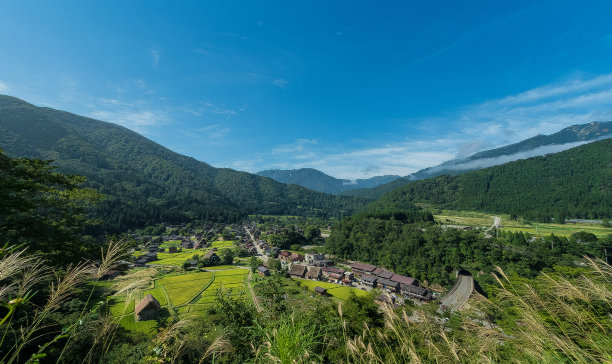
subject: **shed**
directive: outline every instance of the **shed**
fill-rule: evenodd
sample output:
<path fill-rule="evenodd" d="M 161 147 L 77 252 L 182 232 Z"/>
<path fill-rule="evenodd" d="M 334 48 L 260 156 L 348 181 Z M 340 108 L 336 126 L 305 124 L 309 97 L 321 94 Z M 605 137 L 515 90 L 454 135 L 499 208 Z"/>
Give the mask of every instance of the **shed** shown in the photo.
<path fill-rule="evenodd" d="M 156 319 L 159 311 L 161 310 L 161 305 L 151 294 L 147 294 L 135 307 L 135 313 L 137 321 L 140 321 Z"/>
<path fill-rule="evenodd" d="M 314 289 L 315 292 L 321 295 L 327 295 L 327 289 L 323 288 L 319 286 L 316 286 Z"/>

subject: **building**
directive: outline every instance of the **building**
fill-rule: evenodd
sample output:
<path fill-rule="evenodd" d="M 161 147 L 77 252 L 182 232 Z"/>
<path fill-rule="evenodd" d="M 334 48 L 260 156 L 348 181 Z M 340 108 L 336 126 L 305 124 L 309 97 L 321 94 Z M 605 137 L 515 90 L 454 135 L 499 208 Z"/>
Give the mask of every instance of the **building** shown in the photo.
<path fill-rule="evenodd" d="M 178 252 L 178 248 L 176 246 L 172 246 L 168 248 L 168 253 L 176 253 Z"/>
<path fill-rule="evenodd" d="M 418 286 L 418 282 L 417 280 L 411 277 L 403 276 L 401 275 L 395 274 L 389 279 L 391 280 L 399 283 L 402 285 L 409 285 Z"/>
<path fill-rule="evenodd" d="M 325 256 L 324 254 L 312 253 L 309 253 L 305 254 L 305 260 L 307 264 L 314 264 L 315 262 L 316 261 L 321 260 L 325 260 Z"/>
<path fill-rule="evenodd" d="M 363 275 L 361 278 L 361 280 L 362 284 L 373 287 L 376 287 L 378 278 L 376 276 L 370 275 Z"/>
<path fill-rule="evenodd" d="M 213 250 L 209 250 L 208 252 L 204 254 L 203 258 L 206 259 L 208 259 L 211 264 L 214 265 L 218 264 L 221 260 L 221 259 Z"/>
<path fill-rule="evenodd" d="M 258 274 L 262 276 L 269 276 L 270 274 L 270 270 L 263 266 L 261 266 L 257 268 Z"/>
<path fill-rule="evenodd" d="M 394 275 L 394 273 L 383 269 L 384 268 L 376 268 L 373 272 L 372 274 L 378 277 L 378 278 L 389 279 Z"/>
<path fill-rule="evenodd" d="M 411 285 L 405 285 L 401 284 L 401 293 L 405 296 L 409 298 L 413 298 L 421 300 L 427 302 L 431 301 L 432 297 L 432 293 L 426 289 L 422 287 Z"/>
<path fill-rule="evenodd" d="M 377 267 L 373 265 L 368 264 L 359 262 L 355 262 L 351 265 L 351 269 L 354 274 L 358 276 L 369 274 L 371 275 L 373 272 Z"/>
<path fill-rule="evenodd" d="M 400 290 L 400 283 L 398 282 L 392 281 L 388 279 L 382 278 L 378 278 L 377 281 L 377 286 L 390 292 L 399 292 Z"/>
<path fill-rule="evenodd" d="M 319 280 L 321 277 L 321 268 L 317 267 L 310 267 L 306 275 L 306 278 L 315 280 Z"/>
<path fill-rule="evenodd" d="M 327 278 L 329 275 L 333 273 L 333 274 L 344 275 L 345 271 L 345 270 L 340 268 L 334 267 L 325 267 L 321 268 L 322 275 Z"/>
<path fill-rule="evenodd" d="M 193 242 L 190 240 L 183 240 L 181 244 L 181 246 L 185 249 L 192 249 L 193 247 Z"/>
<path fill-rule="evenodd" d="M 151 294 L 147 294 L 135 307 L 136 321 L 152 320 L 157 318 L 158 313 L 161 309 L 161 305 Z"/>
<path fill-rule="evenodd" d="M 326 289 L 319 286 L 316 286 L 314 289 L 315 292 L 321 295 L 325 296 L 327 295 L 327 291 Z"/>
<path fill-rule="evenodd" d="M 307 271 L 307 267 L 302 265 L 297 264 L 293 264 L 295 265 L 292 265 L 289 273 L 291 277 L 298 278 L 304 278 L 305 275 Z"/>

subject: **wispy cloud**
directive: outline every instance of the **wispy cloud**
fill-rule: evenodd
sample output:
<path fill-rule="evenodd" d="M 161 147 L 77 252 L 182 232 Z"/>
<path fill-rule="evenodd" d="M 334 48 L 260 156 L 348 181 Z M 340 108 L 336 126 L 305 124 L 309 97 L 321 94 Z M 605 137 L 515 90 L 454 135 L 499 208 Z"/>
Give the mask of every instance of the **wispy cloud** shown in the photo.
<path fill-rule="evenodd" d="M 11 90 L 9 86 L 5 83 L 1 81 L 0 82 L 0 93 L 4 93 L 6 94 L 10 92 Z"/>
<path fill-rule="evenodd" d="M 280 78 L 272 80 L 274 81 L 271 82 L 278 87 L 283 89 L 287 87 L 289 83 L 289 81 L 285 79 L 281 78 Z"/>
<path fill-rule="evenodd" d="M 160 50 L 156 49 L 151 49 L 149 52 L 150 54 L 152 65 L 154 68 L 158 68 L 159 66 L 159 65 L 161 54 Z"/>
<path fill-rule="evenodd" d="M 318 145 L 317 140 L 299 139 L 295 143 L 283 145 L 273 148 L 264 160 L 269 161 L 264 168 L 298 168 L 309 167 L 318 169 L 333 176 L 350 180 L 384 174 L 408 175 L 421 169 L 434 166 L 455 158 L 463 158 L 482 150 L 494 148 L 513 143 L 541 134 L 551 134 L 571 125 L 612 119 L 612 73 L 593 77 L 578 76 L 501 98 L 466 107 L 451 115 L 423 120 L 422 124 L 428 127 L 430 136 L 418 139 L 410 138 L 382 143 L 373 140 L 370 146 L 349 148 L 324 144 Z M 555 152 L 574 146 L 568 145 L 546 148 L 522 155 L 510 157 L 506 160 L 484 161 L 486 165 Z"/>
<path fill-rule="evenodd" d="M 166 124 L 170 122 L 170 119 L 165 112 L 154 110 L 141 110 L 135 111 L 127 109 L 121 109 L 119 110 L 97 110 L 90 113 L 87 115 L 93 118 L 118 124 L 142 134 L 148 134 L 150 128 Z"/>

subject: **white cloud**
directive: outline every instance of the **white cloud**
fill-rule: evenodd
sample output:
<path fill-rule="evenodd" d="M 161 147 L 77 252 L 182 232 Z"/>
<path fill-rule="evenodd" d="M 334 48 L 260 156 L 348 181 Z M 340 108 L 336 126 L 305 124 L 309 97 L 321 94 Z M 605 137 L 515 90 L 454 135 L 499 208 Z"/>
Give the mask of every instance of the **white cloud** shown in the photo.
<path fill-rule="evenodd" d="M 152 64 L 153 68 L 157 68 L 159 65 L 161 54 L 161 52 L 157 49 L 152 49 L 151 48 L 150 53 Z"/>
<path fill-rule="evenodd" d="M 292 144 L 282 145 L 272 149 L 265 168 L 315 168 L 335 177 L 351 180 L 385 174 L 407 175 L 424 168 L 431 167 L 458 157 L 466 157 L 479 151 L 514 143 L 541 134 L 555 133 L 568 126 L 598 120 L 610 120 L 612 114 L 612 73 L 589 78 L 579 77 L 539 87 L 516 94 L 466 107 L 453 115 L 445 117 L 436 117 L 421 121 L 434 137 L 418 140 L 409 138 L 399 141 L 384 143 L 372 141 L 378 145 L 349 149 L 322 144 L 326 147 L 317 146 L 317 140 L 301 139 Z M 483 165 L 504 163 L 516 159 L 560 151 L 579 144 L 570 144 L 561 146 L 546 148 L 537 151 L 494 160 L 482 161 Z"/>
<path fill-rule="evenodd" d="M 96 110 L 88 114 L 88 116 L 93 118 L 118 124 L 126 127 L 139 133 L 144 134 L 148 133 L 150 128 L 162 125 L 168 123 L 170 120 L 168 116 L 163 112 L 155 110 L 141 110 L 137 111 L 127 110 Z"/>
<path fill-rule="evenodd" d="M 0 93 L 8 94 L 11 90 L 9 86 L 5 83 L 1 81 L 0 82 Z"/>
<path fill-rule="evenodd" d="M 289 81 L 285 79 L 281 78 L 280 78 L 272 80 L 274 81 L 271 82 L 278 87 L 283 89 L 287 87 L 289 83 Z"/>

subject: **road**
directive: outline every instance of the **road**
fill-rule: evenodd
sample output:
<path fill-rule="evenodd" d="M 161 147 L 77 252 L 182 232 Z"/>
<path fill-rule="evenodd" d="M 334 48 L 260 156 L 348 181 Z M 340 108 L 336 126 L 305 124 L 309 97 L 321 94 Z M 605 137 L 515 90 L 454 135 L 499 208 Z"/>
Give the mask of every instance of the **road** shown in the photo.
<path fill-rule="evenodd" d="M 440 305 L 445 306 L 453 310 L 458 310 L 466 303 L 474 289 L 474 282 L 472 277 L 467 275 L 459 275 L 458 280 L 448 293 L 440 301 Z"/>
<path fill-rule="evenodd" d="M 493 216 L 494 221 L 492 225 L 486 230 L 485 231 L 485 237 L 491 238 L 490 237 L 492 236 L 488 233 L 494 228 L 498 230 L 501 224 L 501 218 L 496 216 Z"/>
<path fill-rule="evenodd" d="M 256 240 L 249 229 L 248 229 L 246 225 L 244 227 L 247 232 L 249 235 L 258 253 L 258 258 L 262 260 L 265 265 L 268 261 L 268 257 L 262 249 L 261 249 Z"/>

